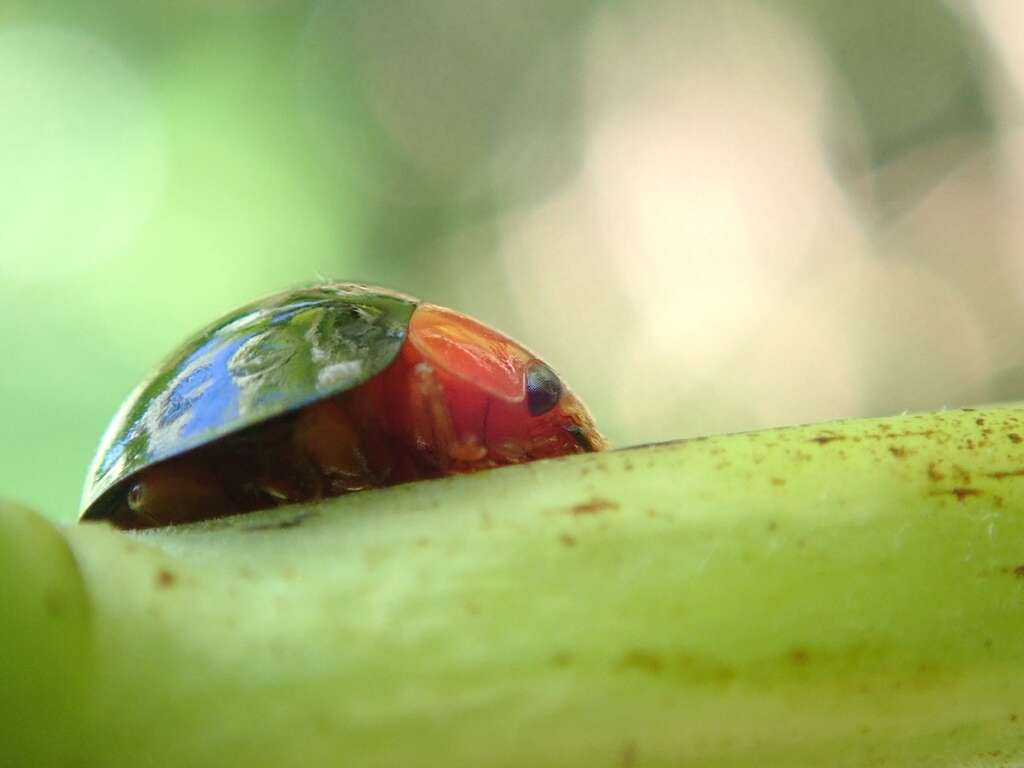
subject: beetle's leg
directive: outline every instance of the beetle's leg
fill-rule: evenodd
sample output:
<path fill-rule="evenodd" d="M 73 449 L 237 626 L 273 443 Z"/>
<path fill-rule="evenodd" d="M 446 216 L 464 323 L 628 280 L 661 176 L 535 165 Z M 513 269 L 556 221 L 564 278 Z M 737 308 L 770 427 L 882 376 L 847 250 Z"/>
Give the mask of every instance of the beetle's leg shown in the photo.
<path fill-rule="evenodd" d="M 471 437 L 461 441 L 456 434 L 448 404 L 435 369 L 428 362 L 419 362 L 413 368 L 410 390 L 413 436 L 415 444 L 420 451 L 429 452 L 435 458 L 441 473 L 448 473 L 462 465 L 480 462 L 487 456 L 487 449 Z"/>
<path fill-rule="evenodd" d="M 297 415 L 294 430 L 294 440 L 300 459 L 304 457 L 313 464 L 315 469 L 328 484 L 327 495 L 335 495 L 343 492 L 371 487 L 376 483 L 363 451 L 359 433 L 342 400 L 332 398 L 310 405 Z"/>
<path fill-rule="evenodd" d="M 436 460 L 441 471 L 447 473 L 450 463 L 447 447 L 455 441 L 454 430 L 444 401 L 443 392 L 438 382 L 434 368 L 426 362 L 421 362 L 413 366 L 410 393 L 412 400 L 411 410 L 415 443 L 417 447 L 432 455 Z"/>
<path fill-rule="evenodd" d="M 231 514 L 239 511 L 230 499 L 219 479 L 203 465 L 187 458 L 169 460 L 152 466 L 142 471 L 128 487 L 126 501 L 128 507 L 136 517 L 139 526 L 144 527 L 188 522 Z"/>
<path fill-rule="evenodd" d="M 390 426 L 395 416 L 393 404 L 389 399 L 383 377 L 378 377 L 336 398 L 347 416 L 357 438 L 358 449 L 370 485 L 377 488 L 393 482 L 396 457 L 396 446 Z"/>
<path fill-rule="evenodd" d="M 259 506 L 280 505 L 314 500 L 323 497 L 323 485 L 321 477 L 303 456 L 288 456 L 280 454 L 262 461 L 250 480 L 243 483 L 243 490 L 251 499 L 254 495 L 263 500 L 254 502 Z"/>
<path fill-rule="evenodd" d="M 274 420 L 209 446 L 211 454 L 210 464 L 226 477 L 226 487 L 241 508 L 251 510 L 321 498 L 323 494 L 322 478 L 305 455 L 295 448 L 293 418 Z"/>

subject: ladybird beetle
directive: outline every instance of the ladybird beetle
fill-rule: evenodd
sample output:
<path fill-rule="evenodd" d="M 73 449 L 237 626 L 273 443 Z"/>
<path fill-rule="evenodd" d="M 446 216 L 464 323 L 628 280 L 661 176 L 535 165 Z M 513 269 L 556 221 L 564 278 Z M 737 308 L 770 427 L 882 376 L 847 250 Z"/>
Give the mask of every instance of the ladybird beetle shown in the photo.
<path fill-rule="evenodd" d="M 310 501 L 349 492 L 604 448 L 605 444 L 586 409 L 546 363 L 501 333 L 463 314 L 389 290 L 352 283 L 322 284 L 281 293 L 234 311 L 186 341 L 129 396 L 106 431 L 85 481 L 81 519 L 105 519 L 122 528 L 145 528 L 215 518 L 283 504 Z"/>

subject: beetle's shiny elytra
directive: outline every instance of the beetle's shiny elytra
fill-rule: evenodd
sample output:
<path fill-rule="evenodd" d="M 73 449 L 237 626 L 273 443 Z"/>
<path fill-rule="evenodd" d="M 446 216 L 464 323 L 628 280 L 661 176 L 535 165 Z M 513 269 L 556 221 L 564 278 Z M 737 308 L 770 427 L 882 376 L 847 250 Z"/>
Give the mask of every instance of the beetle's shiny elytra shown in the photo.
<path fill-rule="evenodd" d="M 131 394 L 107 429 L 86 480 L 81 519 L 105 519 L 125 528 L 150 527 L 206 519 L 415 480 L 605 448 L 605 443 L 585 408 L 546 364 L 514 341 L 465 315 L 380 288 L 342 282 L 289 291 L 243 307 L 191 338 Z"/>

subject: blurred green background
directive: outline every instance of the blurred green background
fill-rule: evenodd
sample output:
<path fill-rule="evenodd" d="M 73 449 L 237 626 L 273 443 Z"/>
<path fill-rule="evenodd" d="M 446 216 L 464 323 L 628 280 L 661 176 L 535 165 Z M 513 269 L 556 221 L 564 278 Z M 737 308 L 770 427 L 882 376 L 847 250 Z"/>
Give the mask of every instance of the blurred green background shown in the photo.
<path fill-rule="evenodd" d="M 132 386 L 185 335 L 239 304 L 292 284 L 332 277 L 380 283 L 468 312 L 509 332 L 545 356 L 582 395 L 615 445 L 822 419 L 971 404 L 1024 396 L 1021 320 L 1024 313 L 1024 154 L 1020 97 L 1024 66 L 1024 6 L 1012 0 L 966 3 L 817 0 L 746 2 L 466 1 L 151 0 L 147 1 L 4 0 L 0 7 L 0 357 L 0 493 L 35 505 L 54 517 L 73 519 L 85 470 L 104 426 Z"/>

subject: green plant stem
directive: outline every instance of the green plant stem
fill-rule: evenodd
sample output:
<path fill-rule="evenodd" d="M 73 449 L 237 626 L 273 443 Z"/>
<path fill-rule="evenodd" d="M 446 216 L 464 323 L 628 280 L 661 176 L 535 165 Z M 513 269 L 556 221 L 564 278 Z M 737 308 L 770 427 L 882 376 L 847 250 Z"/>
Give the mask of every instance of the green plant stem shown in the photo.
<path fill-rule="evenodd" d="M 21 682 L 0 694 L 0 709 L 28 713 L 3 722 L 29 732 L 56 723 L 47 756 L 85 766 L 602 766 L 934 766 L 1015 764 L 1024 752 L 1024 408 L 1006 407 L 905 416 L 765 431 L 587 455 L 384 490 L 181 528 L 127 535 L 96 523 L 55 528 L 31 513 L 8 507 L 0 517 L 0 565 L 4 581 L 5 643 L 0 674 Z M 15 765 L 39 764 L 39 738 L 0 740 Z M 44 608 L 51 581 L 70 606 L 57 620 Z"/>

